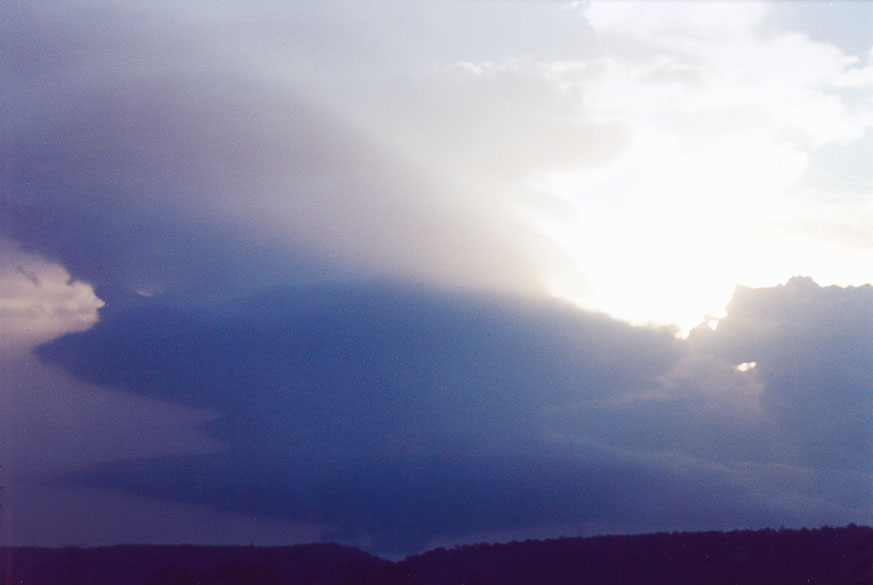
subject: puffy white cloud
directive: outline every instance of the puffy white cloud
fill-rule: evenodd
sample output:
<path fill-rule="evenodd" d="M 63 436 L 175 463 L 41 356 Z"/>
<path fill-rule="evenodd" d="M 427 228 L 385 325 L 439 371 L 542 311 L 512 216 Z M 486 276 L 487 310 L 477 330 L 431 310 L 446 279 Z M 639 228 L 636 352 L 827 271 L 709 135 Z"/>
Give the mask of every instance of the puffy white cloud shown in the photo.
<path fill-rule="evenodd" d="M 0 239 L 0 319 L 5 333 L 0 337 L 0 347 L 7 351 L 23 349 L 70 331 L 87 329 L 97 321 L 97 309 L 102 303 L 94 294 L 93 289 L 86 283 L 73 281 L 63 267 L 33 254 L 21 251 L 18 246 Z"/>

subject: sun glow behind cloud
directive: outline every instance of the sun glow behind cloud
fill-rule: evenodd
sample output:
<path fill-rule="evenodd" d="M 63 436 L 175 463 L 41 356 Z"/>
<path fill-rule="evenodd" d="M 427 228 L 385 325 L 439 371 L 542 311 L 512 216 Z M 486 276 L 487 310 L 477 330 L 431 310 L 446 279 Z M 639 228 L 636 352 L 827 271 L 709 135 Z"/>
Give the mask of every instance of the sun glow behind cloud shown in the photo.
<path fill-rule="evenodd" d="M 767 258 L 765 240 L 768 220 L 776 215 L 787 185 L 799 175 L 805 163 L 803 156 L 793 152 L 731 144 L 706 145 L 694 150 L 682 145 L 678 136 L 644 136 L 606 173 L 552 174 L 540 188 L 563 198 L 577 210 L 574 215 L 539 225 L 542 230 L 565 248 L 586 270 L 594 284 L 593 296 L 580 302 L 636 322 L 654 321 L 675 323 L 686 329 L 698 324 L 705 315 L 720 312 L 737 282 L 761 285 L 774 278 L 774 258 Z M 572 298 L 573 292 L 556 285 L 554 293 Z M 778 273 L 777 279 L 789 277 Z"/>
<path fill-rule="evenodd" d="M 584 13 L 599 39 L 604 54 L 596 60 L 538 64 L 560 92 L 577 94 L 583 115 L 627 128 L 631 138 L 628 148 L 608 164 L 589 168 L 564 168 L 529 179 L 532 186 L 541 193 L 561 198 L 573 212 L 557 216 L 531 214 L 533 223 L 578 263 L 588 277 L 585 291 L 553 274 L 548 287 L 559 297 L 636 322 L 675 323 L 685 331 L 722 310 L 737 283 L 766 287 L 798 274 L 809 274 L 825 283 L 858 284 L 869 281 L 869 246 L 832 234 L 828 239 L 802 227 L 821 218 L 823 201 L 839 201 L 840 210 L 868 216 L 867 200 L 873 186 L 869 172 L 859 165 L 851 170 L 867 197 L 824 192 L 815 186 L 808 170 L 824 152 L 851 148 L 872 126 L 870 63 L 800 33 L 780 30 L 764 4 L 673 4 L 593 3 Z M 849 85 L 860 92 L 843 92 Z"/>
<path fill-rule="evenodd" d="M 422 47 L 441 46 L 442 52 L 406 51 L 400 60 L 385 57 L 393 41 L 379 41 L 367 65 L 391 83 L 370 84 L 353 74 L 354 91 L 335 91 L 348 82 L 309 71 L 308 78 L 330 87 L 329 108 L 420 171 L 454 217 L 474 216 L 481 233 L 463 246 L 468 252 L 502 247 L 508 268 L 499 262 L 480 263 L 462 272 L 464 285 L 496 286 L 526 292 L 535 289 L 637 323 L 673 323 L 684 332 L 723 310 L 736 285 L 771 286 L 803 273 L 824 284 L 859 284 L 869 281 L 868 261 L 873 245 L 863 234 L 871 216 L 869 203 L 873 180 L 864 158 L 873 122 L 873 68 L 868 50 L 850 52 L 830 40 L 842 38 L 839 30 L 798 31 L 790 16 L 824 9 L 816 6 L 755 3 L 589 3 L 561 7 L 501 6 L 501 13 L 450 8 L 429 14 L 435 26 L 418 28 Z M 487 36 L 456 28 L 450 41 L 433 31 L 453 26 L 462 14 L 469 29 L 486 30 L 496 19 L 530 21 L 555 32 L 549 51 L 521 41 L 510 49 Z M 437 264 L 462 266 L 468 257 L 454 252 Z M 394 270 L 401 264 L 384 256 L 373 261 Z M 437 274 L 436 265 L 417 264 L 421 272 Z"/>

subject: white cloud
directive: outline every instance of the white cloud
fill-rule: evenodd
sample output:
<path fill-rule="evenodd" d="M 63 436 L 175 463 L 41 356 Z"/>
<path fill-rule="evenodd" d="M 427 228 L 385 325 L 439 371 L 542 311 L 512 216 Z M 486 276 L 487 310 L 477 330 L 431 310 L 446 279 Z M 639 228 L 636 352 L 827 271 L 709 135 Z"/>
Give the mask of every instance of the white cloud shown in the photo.
<path fill-rule="evenodd" d="M 720 2 L 690 3 L 681 1 L 671 2 L 592 2 L 584 8 L 586 18 L 598 33 L 606 33 L 629 38 L 658 39 L 674 42 L 683 39 L 725 40 L 748 34 L 749 30 L 761 24 L 769 11 L 766 4 L 758 2 Z"/>
<path fill-rule="evenodd" d="M 0 338 L 0 348 L 7 350 L 19 350 L 47 340 L 67 332 L 87 329 L 97 321 L 97 310 L 103 303 L 95 296 L 91 286 L 82 282 L 71 281 L 68 273 L 63 267 L 33 254 L 21 251 L 16 245 L 0 239 L 0 322 L 3 328 L 3 334 Z"/>
<path fill-rule="evenodd" d="M 852 146 L 873 127 L 873 96 L 867 83 L 869 66 L 827 42 L 812 40 L 805 32 L 764 29 L 764 22 L 772 16 L 767 5 L 759 3 L 594 3 L 584 13 L 604 50 L 602 58 L 534 64 L 558 92 L 578 96 L 580 116 L 625 127 L 633 138 L 624 155 L 599 168 L 560 168 L 533 181 L 542 191 L 560 196 L 576 207 L 579 214 L 541 220 L 538 227 L 561 243 L 584 269 L 596 292 L 581 293 L 555 279 L 555 290 L 561 295 L 635 321 L 674 321 L 690 328 L 708 312 L 717 312 L 737 282 L 758 285 L 772 284 L 798 272 L 815 274 L 827 282 L 862 282 L 873 277 L 862 263 L 834 263 L 834 248 L 812 231 L 804 232 L 829 194 L 810 188 L 805 174 L 824 146 Z M 841 212 L 866 216 L 864 198 L 843 201 Z M 787 231 L 793 232 L 792 247 L 782 245 L 776 238 Z M 645 281 L 646 293 L 627 292 Z M 853 173 L 870 173 L 857 165 Z"/>

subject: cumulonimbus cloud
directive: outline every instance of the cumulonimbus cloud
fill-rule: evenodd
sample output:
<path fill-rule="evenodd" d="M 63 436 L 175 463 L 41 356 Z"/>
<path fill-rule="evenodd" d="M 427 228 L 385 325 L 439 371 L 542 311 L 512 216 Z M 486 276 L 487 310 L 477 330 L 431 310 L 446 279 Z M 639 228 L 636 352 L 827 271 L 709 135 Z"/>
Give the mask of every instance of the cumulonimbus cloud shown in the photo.
<path fill-rule="evenodd" d="M 326 69 L 325 77 L 356 73 L 348 85 L 319 78 L 316 90 L 300 82 L 319 67 L 299 65 L 299 53 L 327 60 L 366 45 L 358 39 L 324 54 L 312 38 L 276 54 L 252 48 L 272 30 L 270 51 L 283 43 L 261 13 L 242 32 L 167 6 L 97 8 L 73 4 L 15 7 L 4 21 L 3 93 L 12 115 L 2 120 L 0 235 L 63 265 L 73 278 L 95 285 L 106 304 L 95 327 L 48 342 L 37 354 L 84 381 L 219 413 L 203 430 L 224 448 L 212 453 L 116 462 L 63 479 L 238 512 L 332 526 L 338 538 L 373 537 L 382 549 L 413 549 L 432 538 L 575 523 L 611 530 L 835 523 L 870 520 L 871 288 L 822 288 L 803 278 L 769 289 L 739 289 L 718 329 L 698 328 L 686 339 L 542 301 L 446 292 L 460 287 L 530 292 L 549 256 L 531 225 L 567 219 L 568 244 L 589 274 L 598 265 L 614 284 L 619 271 L 637 300 L 658 288 L 678 294 L 692 268 L 696 284 L 724 277 L 725 265 L 692 235 L 713 235 L 701 193 L 714 190 L 731 201 L 739 225 L 749 223 L 739 192 L 760 208 L 759 193 L 797 180 L 811 145 L 856 140 L 869 117 L 819 91 L 823 83 L 866 84 L 867 69 L 856 67 L 838 51 L 789 34 L 773 46 L 745 36 L 757 18 L 731 24 L 742 46 L 771 55 L 749 91 L 725 80 L 718 50 L 698 69 L 681 59 L 685 35 L 668 23 L 646 42 L 678 42 L 661 62 L 639 64 L 606 58 L 494 60 L 456 55 L 433 70 L 432 84 L 391 69 L 391 83 L 347 97 L 324 93 L 365 85 L 366 59 Z M 750 150 L 748 137 L 699 149 L 658 141 L 630 140 L 637 122 L 661 115 L 653 107 L 694 115 L 710 108 L 716 128 L 748 106 L 761 105 L 777 136 L 802 136 L 786 148 Z M 519 218 L 530 175 L 554 164 L 567 169 L 574 203 L 543 195 L 527 224 Z M 814 76 L 771 88 L 781 63 L 771 48 L 822 58 Z M 739 231 L 717 239 L 719 253 L 745 265 Z M 571 174 L 605 168 L 606 189 Z M 283 30 L 302 32 L 313 21 L 292 12 Z M 398 116 L 379 99 L 397 93 L 404 114 Z M 808 108 L 783 108 L 784 97 L 806 96 Z M 608 13 L 588 20 L 609 36 Z M 626 211 L 647 196 L 631 227 Z M 344 112 L 339 99 L 371 101 Z M 654 185 L 679 197 L 666 207 Z M 653 209 L 682 210 L 655 221 Z M 699 261 L 677 264 L 673 252 Z"/>

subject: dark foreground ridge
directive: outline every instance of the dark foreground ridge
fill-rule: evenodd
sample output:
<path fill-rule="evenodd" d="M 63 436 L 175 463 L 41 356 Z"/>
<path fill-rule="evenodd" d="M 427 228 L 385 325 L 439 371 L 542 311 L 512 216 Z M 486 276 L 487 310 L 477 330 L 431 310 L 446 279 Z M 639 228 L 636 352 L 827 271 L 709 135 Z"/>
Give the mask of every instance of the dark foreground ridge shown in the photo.
<path fill-rule="evenodd" d="M 1 585 L 441 585 L 619 585 L 683 584 L 728 585 L 873 585 L 873 528 L 851 525 L 841 528 L 682 533 L 533 540 L 503 544 L 482 544 L 434 550 L 393 563 L 341 544 L 318 544 L 284 547 L 224 546 L 148 546 L 128 545 L 83 549 L 12 548 L 3 550 Z"/>

